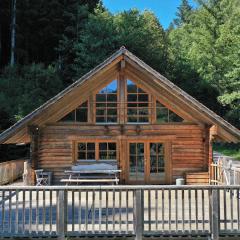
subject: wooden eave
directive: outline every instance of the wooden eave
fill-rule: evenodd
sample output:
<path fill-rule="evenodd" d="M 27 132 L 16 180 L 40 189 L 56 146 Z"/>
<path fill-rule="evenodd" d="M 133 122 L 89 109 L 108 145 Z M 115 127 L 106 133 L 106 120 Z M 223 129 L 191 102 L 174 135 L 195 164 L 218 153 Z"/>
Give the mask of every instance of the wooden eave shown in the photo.
<path fill-rule="evenodd" d="M 153 93 L 153 94 L 163 96 L 163 100 L 168 98 L 170 103 L 174 106 L 181 108 L 187 119 L 191 120 L 196 123 L 211 126 L 216 126 L 218 130 L 217 133 L 221 139 L 230 142 L 236 142 L 240 141 L 240 131 L 222 118 L 206 107 L 149 66 L 123 47 L 99 65 L 61 92 L 41 106 L 9 128 L 0 134 L 0 143 L 6 144 L 10 143 L 29 142 L 28 126 L 32 125 L 43 126 L 57 121 L 67 113 L 66 111 L 70 112 L 85 100 L 94 90 L 96 88 L 100 87 L 115 78 L 119 72 L 120 65 L 119 62 L 124 59 L 126 63 L 126 75 L 131 75 L 146 83 Z M 76 98 L 77 95 L 81 95 L 81 98 Z"/>

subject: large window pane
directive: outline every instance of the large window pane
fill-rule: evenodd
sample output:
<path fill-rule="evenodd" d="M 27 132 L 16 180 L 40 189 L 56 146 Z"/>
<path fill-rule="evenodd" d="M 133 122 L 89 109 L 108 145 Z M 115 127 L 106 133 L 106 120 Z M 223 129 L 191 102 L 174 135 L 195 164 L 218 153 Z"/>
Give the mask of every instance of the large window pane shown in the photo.
<path fill-rule="evenodd" d="M 78 159 L 81 160 L 92 160 L 96 158 L 95 155 L 95 143 L 80 142 L 82 143 L 78 143 Z"/>
<path fill-rule="evenodd" d="M 169 122 L 168 113 L 168 109 L 166 108 L 157 108 L 157 123 L 162 123 Z"/>
<path fill-rule="evenodd" d="M 117 154 L 116 143 L 106 142 L 103 142 L 99 143 L 99 160 L 116 160 L 117 158 Z"/>
<path fill-rule="evenodd" d="M 75 110 L 71 112 L 65 116 L 59 121 L 63 122 L 75 122 Z"/>
<path fill-rule="evenodd" d="M 117 80 L 115 80 L 109 84 L 104 88 L 97 94 L 96 95 L 96 122 L 99 123 L 116 123 L 117 121 L 117 112 L 118 114 L 117 107 Z"/>
<path fill-rule="evenodd" d="M 173 112 L 171 111 L 169 111 L 169 122 L 182 122 L 183 120 L 183 119 Z"/>
<path fill-rule="evenodd" d="M 63 122 L 88 122 L 88 101 L 87 101 L 82 104 L 76 109 L 68 114 L 59 121 Z"/>
<path fill-rule="evenodd" d="M 158 101 L 156 103 L 156 119 L 157 123 L 161 123 L 178 122 L 182 122 L 183 120 L 183 119 L 173 112 L 163 105 Z"/>
<path fill-rule="evenodd" d="M 150 103 L 149 102 L 149 95 L 146 93 L 130 80 L 127 80 L 127 122 L 132 123 L 145 123 L 149 122 L 149 116 L 150 112 L 149 107 Z"/>
<path fill-rule="evenodd" d="M 164 151 L 164 145 L 161 143 L 150 143 L 150 178 L 151 180 L 160 181 L 162 180 L 163 182 L 165 179 L 165 170 Z"/>
<path fill-rule="evenodd" d="M 76 121 L 79 122 L 87 122 L 88 120 L 88 102 L 85 102 L 76 109 Z"/>
<path fill-rule="evenodd" d="M 130 93 L 137 93 L 137 88 L 136 84 L 134 84 L 131 80 L 127 80 L 127 92 Z"/>
<path fill-rule="evenodd" d="M 139 180 L 143 181 L 144 179 L 144 143 L 129 143 L 129 169 L 129 179 L 132 180 Z"/>

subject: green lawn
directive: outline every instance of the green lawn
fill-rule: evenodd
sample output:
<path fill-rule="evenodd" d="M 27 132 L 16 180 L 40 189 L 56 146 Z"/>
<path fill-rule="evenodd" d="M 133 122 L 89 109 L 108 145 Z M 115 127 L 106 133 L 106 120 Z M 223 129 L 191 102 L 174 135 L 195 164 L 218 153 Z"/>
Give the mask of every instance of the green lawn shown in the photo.
<path fill-rule="evenodd" d="M 240 147 L 236 147 L 236 146 L 230 144 L 228 145 L 217 145 L 213 146 L 214 151 L 216 151 L 224 155 L 232 157 L 238 160 L 240 160 Z"/>

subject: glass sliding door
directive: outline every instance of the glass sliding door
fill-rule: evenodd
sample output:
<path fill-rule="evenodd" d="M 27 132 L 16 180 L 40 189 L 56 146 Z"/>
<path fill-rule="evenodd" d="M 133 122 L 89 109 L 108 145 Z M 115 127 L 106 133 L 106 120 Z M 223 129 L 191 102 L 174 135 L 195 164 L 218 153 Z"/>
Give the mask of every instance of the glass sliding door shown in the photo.
<path fill-rule="evenodd" d="M 149 178 L 150 182 L 154 182 L 159 183 L 163 182 L 164 184 L 165 178 L 165 168 L 164 149 L 164 145 L 161 143 L 153 142 L 155 143 L 149 143 L 150 151 L 150 173 Z"/>
<path fill-rule="evenodd" d="M 129 143 L 129 181 L 132 182 L 144 182 L 145 176 L 145 166 L 144 162 L 145 158 L 145 150 L 144 143 L 135 142 L 133 143 Z"/>
<path fill-rule="evenodd" d="M 128 183 L 137 184 L 167 184 L 166 168 L 165 149 L 164 144 L 160 142 L 150 141 L 139 142 L 128 142 L 128 168 L 129 172 L 128 177 Z"/>

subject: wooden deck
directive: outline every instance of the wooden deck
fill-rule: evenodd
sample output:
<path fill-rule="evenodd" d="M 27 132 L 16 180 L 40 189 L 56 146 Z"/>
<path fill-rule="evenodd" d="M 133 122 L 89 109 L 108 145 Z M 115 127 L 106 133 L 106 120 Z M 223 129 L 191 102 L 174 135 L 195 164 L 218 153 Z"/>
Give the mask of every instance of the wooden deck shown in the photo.
<path fill-rule="evenodd" d="M 207 237 L 212 236 L 212 239 L 218 239 L 218 236 L 236 235 L 240 236 L 240 219 L 239 200 L 238 195 L 239 191 L 239 187 L 234 187 L 186 186 L 181 187 L 175 186 L 106 186 L 98 187 L 91 186 L 87 187 L 0 187 L 1 196 L 0 207 L 0 237 L 27 237 L 82 236 L 86 237 L 95 236 L 110 236 L 133 237 L 140 239 L 145 236 L 156 236 L 160 237 L 169 236 L 198 236 Z"/>

